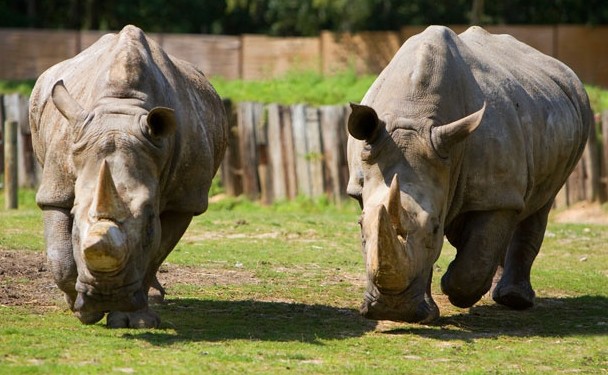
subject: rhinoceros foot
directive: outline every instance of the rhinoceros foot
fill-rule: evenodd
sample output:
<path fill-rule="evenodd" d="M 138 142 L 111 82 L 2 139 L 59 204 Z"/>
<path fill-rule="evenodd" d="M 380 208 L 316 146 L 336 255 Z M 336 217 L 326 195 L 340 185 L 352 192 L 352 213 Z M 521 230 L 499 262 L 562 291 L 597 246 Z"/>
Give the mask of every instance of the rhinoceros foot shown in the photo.
<path fill-rule="evenodd" d="M 107 327 L 112 328 L 158 328 L 161 321 L 159 315 L 149 308 L 145 308 L 134 312 L 124 312 L 114 311 L 109 313 L 107 317 Z"/>
<path fill-rule="evenodd" d="M 81 322 L 82 323 L 88 325 L 94 324 L 100 321 L 104 317 L 105 313 L 101 312 L 82 312 L 76 311 L 78 312 L 74 312 L 74 314 Z"/>
<path fill-rule="evenodd" d="M 417 323 L 427 324 L 435 320 L 439 317 L 439 310 L 432 298 L 425 297 L 422 301 L 412 304 L 412 301 L 399 295 L 395 296 L 381 295 L 374 297 L 366 293 L 364 301 L 360 308 L 361 315 L 368 319 L 375 320 L 387 320 L 400 322 Z"/>
<path fill-rule="evenodd" d="M 535 293 L 529 283 L 503 285 L 499 283 L 494 290 L 492 296 L 494 301 L 505 306 L 518 310 L 522 310 L 530 308 L 534 305 L 535 297 Z"/>

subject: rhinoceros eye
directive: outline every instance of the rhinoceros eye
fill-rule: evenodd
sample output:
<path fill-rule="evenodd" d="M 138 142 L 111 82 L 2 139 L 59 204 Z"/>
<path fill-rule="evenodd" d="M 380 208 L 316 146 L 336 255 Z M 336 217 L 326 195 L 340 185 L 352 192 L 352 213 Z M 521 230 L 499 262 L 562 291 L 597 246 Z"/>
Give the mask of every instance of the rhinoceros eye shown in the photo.
<path fill-rule="evenodd" d="M 366 141 L 361 154 L 361 159 L 368 162 L 373 161 L 382 150 L 389 140 L 391 140 L 391 136 L 384 130 L 376 137 L 370 142 Z"/>

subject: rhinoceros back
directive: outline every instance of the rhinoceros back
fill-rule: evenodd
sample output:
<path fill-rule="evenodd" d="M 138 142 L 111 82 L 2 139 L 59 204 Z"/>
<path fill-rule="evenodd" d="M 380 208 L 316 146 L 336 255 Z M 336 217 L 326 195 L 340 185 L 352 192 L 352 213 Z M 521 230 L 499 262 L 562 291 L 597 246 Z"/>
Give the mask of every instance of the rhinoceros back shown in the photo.
<path fill-rule="evenodd" d="M 466 47 L 462 54 L 483 94 L 485 101 L 489 104 L 482 124 L 467 141 L 467 150 L 464 161 L 463 210 L 481 210 L 497 208 L 510 208 L 520 210 L 524 216 L 539 209 L 555 196 L 575 166 L 583 151 L 593 119 L 587 95 L 578 77 L 564 64 L 507 35 L 493 35 L 478 27 L 473 27 L 458 36 Z"/>

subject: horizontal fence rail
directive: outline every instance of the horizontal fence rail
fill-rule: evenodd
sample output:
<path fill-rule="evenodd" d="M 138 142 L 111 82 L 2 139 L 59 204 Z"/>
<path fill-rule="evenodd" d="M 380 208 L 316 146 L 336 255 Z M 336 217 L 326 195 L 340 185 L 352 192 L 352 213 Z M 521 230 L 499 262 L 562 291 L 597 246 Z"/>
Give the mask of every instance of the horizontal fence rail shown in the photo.
<path fill-rule="evenodd" d="M 398 31 L 361 32 L 356 34 L 323 31 L 318 37 L 273 37 L 258 35 L 227 36 L 192 34 L 168 34 L 148 33 L 150 37 L 160 43 L 166 52 L 197 65 L 207 76 L 221 76 L 227 79 L 263 79 L 277 76 L 287 72 L 305 70 L 328 74 L 353 68 L 358 74 L 378 74 L 389 62 L 406 39 L 424 30 L 425 26 L 407 26 Z M 539 50 L 562 61 L 571 67 L 585 83 L 608 87 L 608 30 L 608 26 L 558 25 L 489 25 L 484 27 L 490 32 L 498 34 L 509 34 Z M 0 61 L 0 79 L 35 79 L 45 70 L 56 63 L 72 57 L 91 45 L 107 32 L 95 31 L 71 31 L 16 29 L 0 29 L 0 50 L 2 54 Z M 463 25 L 451 25 L 452 30 L 459 33 L 468 28 Z"/>
<path fill-rule="evenodd" d="M 277 201 L 292 200 L 299 196 L 315 199 L 324 197 L 337 204 L 345 200 L 348 175 L 346 151 L 347 137 L 346 123 L 351 109 L 346 105 L 323 106 L 266 104 L 254 102 L 233 103 L 225 99 L 230 126 L 229 143 L 219 174 L 225 193 L 230 196 L 242 195 L 268 204 Z M 608 202 L 608 110 L 596 117 L 596 128 L 592 130 L 583 156 L 556 198 L 555 207 L 563 208 L 582 201 Z M 18 166 L 19 187 L 36 188 L 40 182 L 41 172 L 34 157 L 28 120 L 28 99 L 18 94 L 0 96 L 0 123 L 17 122 Z M 0 173 L 4 174 L 3 143 L 0 142 Z M 3 129 L 0 133 L 0 140 L 5 133 Z"/>

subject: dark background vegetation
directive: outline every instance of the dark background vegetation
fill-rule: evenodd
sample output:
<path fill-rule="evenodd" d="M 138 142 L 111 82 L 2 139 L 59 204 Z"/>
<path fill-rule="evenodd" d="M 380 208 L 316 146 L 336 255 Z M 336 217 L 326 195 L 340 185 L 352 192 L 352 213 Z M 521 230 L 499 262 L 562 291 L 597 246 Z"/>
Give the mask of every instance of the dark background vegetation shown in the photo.
<path fill-rule="evenodd" d="M 316 36 L 320 30 L 343 31 L 382 30 L 396 30 L 405 25 L 448 24 L 586 24 L 591 25 L 608 24 L 608 0 L 508 0 L 495 1 L 473 0 L 172 0 L 168 2 L 164 0 L 0 0 L 0 28 L 35 28 L 93 30 L 116 30 L 129 23 L 134 24 L 150 32 L 225 34 L 253 33 L 288 36 Z"/>

